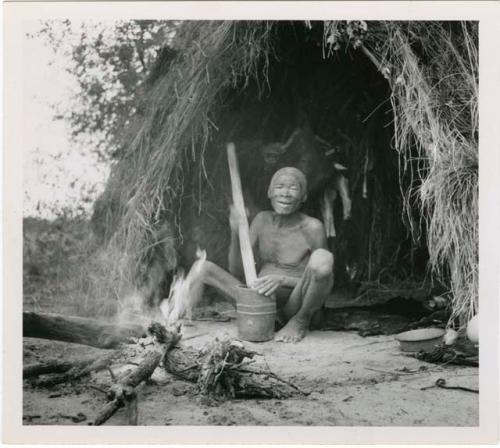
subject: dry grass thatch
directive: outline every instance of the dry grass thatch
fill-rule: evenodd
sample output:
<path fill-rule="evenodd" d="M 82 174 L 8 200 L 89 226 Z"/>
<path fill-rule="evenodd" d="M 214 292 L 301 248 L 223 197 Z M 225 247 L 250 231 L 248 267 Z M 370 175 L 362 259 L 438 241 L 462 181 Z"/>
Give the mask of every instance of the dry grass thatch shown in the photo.
<path fill-rule="evenodd" d="M 183 187 L 183 168 L 188 164 L 202 161 L 215 122 L 211 119 L 224 98 L 225 89 L 243 82 L 243 87 L 250 76 L 258 76 L 269 50 L 270 23 L 262 22 L 246 22 L 237 26 L 232 22 L 189 22 L 181 29 L 177 40 L 181 48 L 169 71 L 154 84 L 143 102 L 147 105 L 144 119 L 131 142 L 125 157 L 113 171 L 106 193 L 110 200 L 122 204 L 120 223 L 109 247 L 119 247 L 122 256 L 115 262 L 126 289 L 130 282 L 140 282 L 150 264 L 152 245 L 172 248 L 165 258 L 171 262 L 165 268 L 173 269 L 177 263 L 173 241 L 158 238 L 158 229 L 163 227 L 167 216 L 174 225 L 178 225 L 178 209 Z M 202 162 L 199 171 L 206 175 Z"/>
<path fill-rule="evenodd" d="M 452 311 L 451 322 L 458 318 L 462 326 L 478 311 L 478 87 L 478 23 L 415 23 L 407 24 L 388 24 L 385 54 L 382 65 L 390 64 L 392 74 L 391 82 L 395 124 L 395 146 L 402 155 L 404 161 L 403 170 L 412 167 L 411 158 L 419 157 L 421 169 L 413 174 L 418 177 L 417 192 L 406 191 L 408 204 L 413 193 L 417 194 L 427 228 L 427 236 L 431 266 L 439 276 L 450 275 L 452 298 Z M 416 148 L 416 153 L 411 153 L 410 148 Z"/>
<path fill-rule="evenodd" d="M 453 294 L 453 321 L 457 316 L 462 324 L 477 310 L 478 272 L 478 120 L 477 115 L 478 81 L 478 23 L 442 22 L 363 22 L 322 22 L 325 59 L 349 46 L 369 57 L 389 83 L 394 117 L 394 146 L 400 154 L 400 174 L 413 178 L 410 186 L 402 187 L 408 214 L 418 206 L 424 219 L 431 266 L 439 277 L 449 277 Z M 229 89 L 245 89 L 250 80 L 257 82 L 262 93 L 268 88 L 268 69 L 274 58 L 273 47 L 277 26 L 275 22 L 213 22 L 184 22 L 177 37 L 178 53 L 166 72 L 154 82 L 144 101 L 145 113 L 124 157 L 114 169 L 106 192 L 107 200 L 120 204 L 120 219 L 109 246 L 122 254 L 114 259 L 121 279 L 133 283 L 145 275 L 155 244 L 168 248 L 164 256 L 173 270 L 177 262 L 173 229 L 165 238 L 158 238 L 158 232 L 167 220 L 174 227 L 179 227 L 179 214 L 187 170 L 193 176 L 191 165 L 196 166 L 197 175 L 208 179 L 204 156 L 217 125 L 217 115 L 225 103 Z M 300 25 L 309 29 L 316 27 L 307 22 Z"/>

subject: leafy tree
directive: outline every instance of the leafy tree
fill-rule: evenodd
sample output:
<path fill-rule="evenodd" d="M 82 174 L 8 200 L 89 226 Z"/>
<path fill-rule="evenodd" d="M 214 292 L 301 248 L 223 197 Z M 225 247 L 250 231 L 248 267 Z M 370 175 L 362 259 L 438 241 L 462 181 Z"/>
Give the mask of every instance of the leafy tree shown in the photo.
<path fill-rule="evenodd" d="M 30 37 L 44 39 L 54 51 L 54 58 L 64 57 L 68 60 L 65 70 L 75 78 L 77 87 L 69 101 L 64 104 L 54 104 L 55 117 L 66 121 L 69 125 L 73 139 L 105 159 L 112 158 L 122 143 L 122 130 L 126 128 L 136 111 L 136 99 L 141 93 L 144 82 L 156 59 L 160 50 L 169 45 L 175 33 L 177 23 L 169 21 L 137 20 L 106 22 L 80 22 L 65 20 L 43 21 L 38 32 Z"/>

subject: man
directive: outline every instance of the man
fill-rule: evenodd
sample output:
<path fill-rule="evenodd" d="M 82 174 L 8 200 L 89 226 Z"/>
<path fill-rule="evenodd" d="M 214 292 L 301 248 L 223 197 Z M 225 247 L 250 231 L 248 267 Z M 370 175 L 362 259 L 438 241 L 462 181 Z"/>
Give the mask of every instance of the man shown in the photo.
<path fill-rule="evenodd" d="M 279 170 L 273 175 L 268 190 L 268 194 L 273 210 L 260 212 L 255 217 L 250 226 L 250 237 L 253 249 L 258 265 L 258 277 L 254 284 L 249 286 L 268 296 L 275 294 L 277 300 L 278 316 L 278 323 L 285 326 L 274 336 L 277 341 L 296 342 L 302 339 L 311 325 L 317 325 L 321 319 L 323 305 L 333 285 L 333 256 L 327 249 L 325 231 L 321 222 L 300 212 L 300 207 L 306 199 L 307 185 L 305 176 L 299 169 L 286 167 Z M 238 287 L 241 283 L 242 266 L 239 246 L 238 231 L 239 222 L 245 217 L 238 216 L 236 209 L 232 206 L 230 214 L 231 240 L 228 259 L 229 273 L 210 261 L 196 262 L 191 271 L 197 272 L 191 287 L 193 294 L 200 296 L 204 284 L 214 286 L 236 302 L 238 298 Z"/>

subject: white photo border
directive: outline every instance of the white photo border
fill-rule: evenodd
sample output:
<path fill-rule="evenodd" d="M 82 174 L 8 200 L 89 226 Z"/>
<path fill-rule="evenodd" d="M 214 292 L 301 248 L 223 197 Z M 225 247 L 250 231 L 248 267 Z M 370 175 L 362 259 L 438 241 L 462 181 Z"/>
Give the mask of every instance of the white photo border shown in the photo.
<path fill-rule="evenodd" d="M 500 4 L 496 2 L 448 1 L 444 2 L 354 1 L 350 2 L 304 1 L 252 2 L 156 2 L 137 1 L 129 2 L 4 2 L 4 286 L 3 433 L 4 443 L 102 443 L 237 444 L 347 444 L 404 443 L 417 444 L 484 443 L 493 444 L 498 441 L 499 398 L 498 379 L 499 331 L 499 208 L 500 202 L 499 123 L 500 57 Z M 478 427 L 246 427 L 207 427 L 187 426 L 165 427 L 147 426 L 140 427 L 22 426 L 22 191 L 22 106 L 23 102 L 22 75 L 23 22 L 30 20 L 68 18 L 96 20 L 135 19 L 195 19 L 204 20 L 227 19 L 233 20 L 248 19 L 316 20 L 335 19 L 392 20 L 478 20 L 480 25 L 480 191 L 479 211 L 481 340 L 480 351 L 480 423 Z"/>

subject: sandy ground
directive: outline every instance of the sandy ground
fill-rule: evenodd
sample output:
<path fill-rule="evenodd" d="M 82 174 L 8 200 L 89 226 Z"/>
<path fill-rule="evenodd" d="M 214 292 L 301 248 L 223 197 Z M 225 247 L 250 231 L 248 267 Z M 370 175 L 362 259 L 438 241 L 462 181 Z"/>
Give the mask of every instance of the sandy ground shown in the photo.
<path fill-rule="evenodd" d="M 194 385 L 173 378 L 159 369 L 154 373 L 153 382 L 142 387 L 139 400 L 139 425 L 253 425 L 388 426 L 478 426 L 479 394 L 457 390 L 447 390 L 436 388 L 420 389 L 432 385 L 439 378 L 444 378 L 447 384 L 478 389 L 478 368 L 439 366 L 418 361 L 403 354 L 393 336 L 362 337 L 352 332 L 317 331 L 311 333 L 298 344 L 287 344 L 274 342 L 258 343 L 245 342 L 245 346 L 262 354 L 273 372 L 311 393 L 307 396 L 283 400 L 231 400 L 215 406 L 206 404 L 197 394 Z M 25 381 L 23 404 L 23 423 L 33 425 L 86 425 L 106 402 L 103 393 L 91 388 L 89 384 L 102 384 L 106 371 L 74 385 L 62 385 L 49 390 L 31 388 Z M 105 351 L 75 344 L 24 338 L 24 361 L 28 364 L 50 358 L 75 359 L 103 353 Z M 235 321 L 227 322 L 196 321 L 183 329 L 184 337 L 196 336 L 183 343 L 201 348 L 215 337 L 236 337 L 237 331 Z M 105 424 L 122 425 L 128 424 L 126 411 L 122 409 Z"/>

